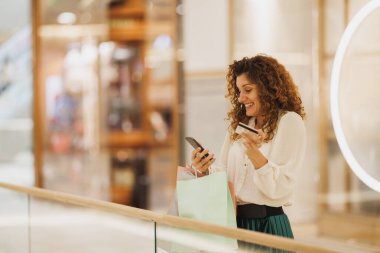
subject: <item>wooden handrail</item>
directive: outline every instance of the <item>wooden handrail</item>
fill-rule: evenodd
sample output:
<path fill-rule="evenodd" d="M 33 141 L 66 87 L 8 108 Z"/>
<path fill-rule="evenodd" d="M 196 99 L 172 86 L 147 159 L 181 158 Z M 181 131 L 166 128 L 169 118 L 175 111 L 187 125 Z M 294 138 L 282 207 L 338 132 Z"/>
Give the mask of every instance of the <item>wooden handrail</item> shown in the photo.
<path fill-rule="evenodd" d="M 29 187 L 21 186 L 0 182 L 0 188 L 4 188 L 15 191 L 27 194 L 31 196 L 58 202 L 71 204 L 90 208 L 130 217 L 149 221 L 153 221 L 159 224 L 167 225 L 184 229 L 188 229 L 215 234 L 248 242 L 291 251 L 317 253 L 335 253 L 340 252 L 320 246 L 280 237 L 262 233 L 241 229 L 227 227 L 205 223 L 190 219 L 169 215 L 162 214 L 151 211 L 94 199 L 88 198 L 66 193 L 53 191 L 34 187 Z"/>

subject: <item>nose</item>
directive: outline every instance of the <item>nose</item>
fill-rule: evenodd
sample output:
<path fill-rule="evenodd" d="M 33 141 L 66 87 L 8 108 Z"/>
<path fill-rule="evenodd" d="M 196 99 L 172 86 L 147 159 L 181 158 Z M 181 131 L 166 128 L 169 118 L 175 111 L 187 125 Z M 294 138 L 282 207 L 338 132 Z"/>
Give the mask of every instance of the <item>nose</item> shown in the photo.
<path fill-rule="evenodd" d="M 239 103 L 243 103 L 245 100 L 245 95 L 241 93 L 240 93 L 238 97 L 238 101 Z"/>

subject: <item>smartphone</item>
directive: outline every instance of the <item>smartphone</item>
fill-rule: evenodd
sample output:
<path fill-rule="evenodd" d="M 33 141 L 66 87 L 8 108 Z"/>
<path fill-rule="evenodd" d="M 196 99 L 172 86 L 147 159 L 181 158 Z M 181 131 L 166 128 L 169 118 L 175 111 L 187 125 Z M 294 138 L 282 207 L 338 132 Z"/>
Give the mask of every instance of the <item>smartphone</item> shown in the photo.
<path fill-rule="evenodd" d="M 239 122 L 237 127 L 235 131 L 235 132 L 239 134 L 244 131 L 247 130 L 252 132 L 256 134 L 258 134 L 258 130 L 255 129 L 241 122 Z"/>
<path fill-rule="evenodd" d="M 199 147 L 200 149 L 201 147 L 201 151 L 199 152 L 203 152 L 204 150 L 204 149 L 200 143 L 192 137 L 185 137 L 185 140 L 195 149 Z M 202 158 L 202 159 L 208 156 L 210 154 L 206 153 L 208 154 L 205 154 Z"/>

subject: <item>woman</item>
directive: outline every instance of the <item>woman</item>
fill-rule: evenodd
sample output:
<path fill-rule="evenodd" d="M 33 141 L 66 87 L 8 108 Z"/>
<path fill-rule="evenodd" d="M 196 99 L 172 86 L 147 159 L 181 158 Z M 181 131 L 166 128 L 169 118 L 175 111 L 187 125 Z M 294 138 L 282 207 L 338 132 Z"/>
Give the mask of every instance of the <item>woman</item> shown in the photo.
<path fill-rule="evenodd" d="M 302 165 L 306 144 L 306 134 L 303 120 L 305 116 L 304 110 L 298 89 L 287 70 L 274 58 L 262 54 L 251 58 L 246 57 L 231 64 L 227 75 L 228 87 L 227 97 L 232 106 L 227 118 L 231 124 L 222 148 L 220 166 L 210 171 L 223 169 L 227 171 L 228 178 L 234 183 L 237 205 L 237 226 L 241 228 L 292 238 L 293 234 L 287 215 L 283 211 L 282 206 L 292 205 L 297 174 Z M 200 159 L 209 151 L 196 149 L 192 154 L 192 165 L 205 175 L 215 159 L 212 153 L 204 159 Z M 235 131 L 240 121 L 258 130 L 258 134 L 246 131 L 238 135 Z"/>

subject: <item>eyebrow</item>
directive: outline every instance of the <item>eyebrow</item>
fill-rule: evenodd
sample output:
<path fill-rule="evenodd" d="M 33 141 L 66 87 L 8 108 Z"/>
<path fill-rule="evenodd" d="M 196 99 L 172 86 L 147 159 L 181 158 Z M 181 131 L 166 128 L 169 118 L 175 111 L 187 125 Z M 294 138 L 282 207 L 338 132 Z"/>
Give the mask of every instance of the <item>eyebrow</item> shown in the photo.
<path fill-rule="evenodd" d="M 252 86 L 256 84 L 250 83 L 246 83 L 242 85 L 241 88 L 243 88 L 248 85 Z M 236 83 L 236 85 L 239 90 L 239 87 Z"/>

